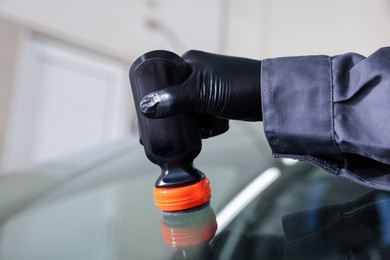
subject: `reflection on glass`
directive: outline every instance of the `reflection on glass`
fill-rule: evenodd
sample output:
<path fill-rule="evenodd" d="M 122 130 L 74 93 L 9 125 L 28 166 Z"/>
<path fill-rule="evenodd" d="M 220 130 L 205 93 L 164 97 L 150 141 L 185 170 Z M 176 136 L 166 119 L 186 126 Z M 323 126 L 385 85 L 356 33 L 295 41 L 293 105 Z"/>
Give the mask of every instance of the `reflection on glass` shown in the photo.
<path fill-rule="evenodd" d="M 343 204 L 324 207 L 317 209 L 300 212 L 284 217 L 283 222 L 285 237 L 285 254 L 291 257 L 305 256 L 308 257 L 340 257 L 335 259 L 339 259 L 344 256 L 354 259 L 383 259 L 390 248 L 389 234 L 390 214 L 390 194 L 383 192 L 375 191 L 369 193 L 355 201 Z"/>
<path fill-rule="evenodd" d="M 220 253 L 221 259 L 306 259 L 387 259 L 390 252 L 390 241 L 389 237 L 390 227 L 390 194 L 382 191 L 373 191 L 351 202 L 315 208 L 286 215 L 282 217 L 283 235 L 267 234 L 257 234 L 253 232 L 261 221 L 246 222 L 241 232 L 229 229 L 216 236 L 211 245 L 215 251 Z M 231 244 L 234 248 L 227 246 L 233 240 L 237 242 Z"/>
<path fill-rule="evenodd" d="M 209 243 L 214 237 L 217 227 L 216 217 L 214 212 L 210 205 L 206 203 L 203 207 L 178 213 L 164 212 L 162 214 L 163 218 L 161 219 L 160 226 L 162 238 L 166 244 L 177 250 L 171 259 L 205 259 L 204 257 L 210 258 L 212 254 Z"/>
<path fill-rule="evenodd" d="M 249 226 L 238 229 L 229 227 L 215 236 L 217 225 L 216 219 L 213 209 L 208 205 L 199 210 L 176 214 L 164 214 L 160 224 L 163 241 L 176 250 L 171 259 L 290 259 L 386 259 L 390 249 L 390 194 L 382 191 L 372 191 L 351 202 L 315 208 L 282 216 L 283 234 L 255 234 L 256 223 L 261 225 L 261 220 L 241 223 Z"/>

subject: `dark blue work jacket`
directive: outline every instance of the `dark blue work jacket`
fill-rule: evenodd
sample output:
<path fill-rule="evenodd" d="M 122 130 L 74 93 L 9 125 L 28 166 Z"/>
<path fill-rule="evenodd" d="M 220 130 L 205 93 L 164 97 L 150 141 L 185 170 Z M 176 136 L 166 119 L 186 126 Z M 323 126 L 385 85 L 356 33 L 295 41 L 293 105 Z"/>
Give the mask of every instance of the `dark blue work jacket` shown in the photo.
<path fill-rule="evenodd" d="M 344 176 L 367 186 L 381 189 L 390 190 L 390 46 L 379 50 L 367 57 L 354 53 L 349 53 L 337 56 L 310 56 L 267 59 L 262 61 L 261 77 L 264 130 L 275 157 L 293 158 L 314 163 L 334 175 Z"/>

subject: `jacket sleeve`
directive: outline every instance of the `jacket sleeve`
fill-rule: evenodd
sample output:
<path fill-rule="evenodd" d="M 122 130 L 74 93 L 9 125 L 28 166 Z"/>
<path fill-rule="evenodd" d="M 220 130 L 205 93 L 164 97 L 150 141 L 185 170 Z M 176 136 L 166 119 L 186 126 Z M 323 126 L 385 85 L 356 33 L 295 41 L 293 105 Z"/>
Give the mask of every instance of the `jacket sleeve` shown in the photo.
<path fill-rule="evenodd" d="M 349 53 L 337 56 L 310 56 L 267 59 L 262 61 L 261 80 L 264 130 L 275 157 L 283 157 L 297 159 L 314 163 L 332 174 L 346 177 L 367 186 L 386 190 L 390 190 L 390 46 L 379 50 L 367 57 L 354 53 Z"/>

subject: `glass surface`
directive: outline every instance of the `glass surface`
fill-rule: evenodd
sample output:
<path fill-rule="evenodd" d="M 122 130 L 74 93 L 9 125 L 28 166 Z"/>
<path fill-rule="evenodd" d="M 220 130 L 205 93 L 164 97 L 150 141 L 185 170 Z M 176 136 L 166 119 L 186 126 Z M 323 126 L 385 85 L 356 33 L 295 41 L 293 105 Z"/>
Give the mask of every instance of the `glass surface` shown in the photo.
<path fill-rule="evenodd" d="M 151 189 L 161 169 L 147 160 L 141 146 L 137 143 L 122 145 L 118 148 L 105 148 L 106 154 L 95 152 L 91 158 L 84 157 L 53 165 L 0 181 L 0 194 L 5 194 L 0 201 L 0 259 L 226 259 L 343 259 L 347 257 L 359 259 L 382 259 L 390 242 L 390 198 L 386 192 L 373 191 L 338 177 L 334 177 L 308 164 L 287 162 L 271 158 L 271 153 L 262 134 L 261 124 L 232 124 L 229 133 L 204 141 L 203 150 L 194 163 L 211 180 L 212 199 L 209 205 L 180 215 L 162 215 L 154 205 Z M 270 169 L 277 169 L 281 173 L 262 190 L 253 190 L 252 184 L 264 177 Z M 222 224 L 222 214 L 238 195 L 244 207 L 236 207 L 231 211 L 233 221 Z M 20 181 L 27 177 L 36 181 Z M 19 196 L 12 196 L 12 189 Z"/>
<path fill-rule="evenodd" d="M 312 166 L 300 163 L 292 167 L 286 168 L 281 177 L 239 214 L 234 220 L 213 242 L 214 249 L 219 252 L 217 259 L 385 259 L 388 243 L 390 203 L 390 197 L 388 193 L 380 191 L 374 191 L 338 177 L 334 177 Z"/>

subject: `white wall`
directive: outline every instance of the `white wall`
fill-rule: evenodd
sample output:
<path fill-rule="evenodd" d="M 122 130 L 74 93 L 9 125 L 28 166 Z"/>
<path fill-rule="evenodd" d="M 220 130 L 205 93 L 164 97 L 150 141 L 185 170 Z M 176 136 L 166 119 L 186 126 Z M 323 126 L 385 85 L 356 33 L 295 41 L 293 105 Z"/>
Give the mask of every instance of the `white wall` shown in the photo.
<path fill-rule="evenodd" d="M 6 142 L 5 137 L 7 129 L 7 124 L 9 117 L 11 99 L 13 91 L 13 87 L 15 82 L 16 71 L 15 70 L 19 52 L 19 43 L 22 27 L 16 24 L 7 21 L 0 18 L 0 80 L 0 157 L 1 159 L 3 155 L 4 146 Z M 0 168 L 1 168 L 2 164 L 0 158 Z"/>
<path fill-rule="evenodd" d="M 266 44 L 264 47 L 264 53 L 268 56 L 276 56 L 310 54 L 337 54 L 352 51 L 361 53 L 367 55 L 382 46 L 390 45 L 390 5 L 390 1 L 386 0 L 326 0 L 321 1 L 305 0 L 273 0 L 269 2 L 267 11 L 268 15 L 266 32 L 264 36 L 266 39 Z"/>
<path fill-rule="evenodd" d="M 220 0 L 200 0 L 194 1 L 172 0 L 168 1 L 104 0 L 64 0 L 1 0 L 0 5 L 0 14 L 17 20 L 34 28 L 71 41 L 75 41 L 87 46 L 111 53 L 126 60 L 132 60 L 148 50 L 159 48 L 169 49 L 181 52 L 188 48 L 197 48 L 211 50 L 215 50 L 217 44 L 215 36 L 218 32 L 219 8 Z"/>
<path fill-rule="evenodd" d="M 141 0 L 33 0 L 0 0 L 0 15 L 14 19 L 40 31 L 110 53 L 125 60 L 132 60 L 144 52 L 154 49 L 169 49 L 180 53 L 192 48 L 238 55 L 261 57 L 321 53 L 333 54 L 352 50 L 367 54 L 382 45 L 389 44 L 390 36 L 388 32 L 390 21 L 390 9 L 388 0 L 260 0 Z"/>

